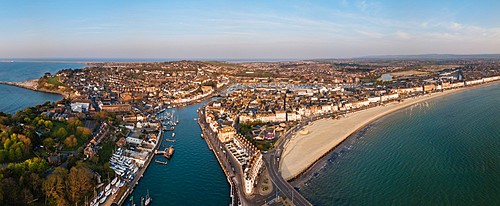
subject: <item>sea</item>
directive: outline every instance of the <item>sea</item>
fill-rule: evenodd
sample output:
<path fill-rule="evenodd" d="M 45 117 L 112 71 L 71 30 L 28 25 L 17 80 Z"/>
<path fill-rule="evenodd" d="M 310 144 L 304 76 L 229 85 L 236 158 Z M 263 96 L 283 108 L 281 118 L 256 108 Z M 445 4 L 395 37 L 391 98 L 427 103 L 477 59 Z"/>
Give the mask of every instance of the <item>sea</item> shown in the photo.
<path fill-rule="evenodd" d="M 14 82 L 30 80 L 39 78 L 47 72 L 53 74 L 62 69 L 67 69 L 71 68 L 73 69 L 82 68 L 86 65 L 80 63 L 60 62 L 44 62 L 36 61 L 22 62 L 0 61 L 0 81 L 5 81 Z M 62 95 L 37 92 L 17 87 L 0 84 L 0 112 L 12 114 L 19 110 L 49 101 L 53 102 L 62 99 Z"/>
<path fill-rule="evenodd" d="M 435 99 L 401 110 L 376 121 L 363 130 L 361 134 L 354 135 L 337 149 L 326 156 L 328 160 L 323 167 L 312 176 L 315 176 L 300 187 L 300 192 L 314 205 L 500 205 L 500 83 L 495 85 L 468 90 Z"/>

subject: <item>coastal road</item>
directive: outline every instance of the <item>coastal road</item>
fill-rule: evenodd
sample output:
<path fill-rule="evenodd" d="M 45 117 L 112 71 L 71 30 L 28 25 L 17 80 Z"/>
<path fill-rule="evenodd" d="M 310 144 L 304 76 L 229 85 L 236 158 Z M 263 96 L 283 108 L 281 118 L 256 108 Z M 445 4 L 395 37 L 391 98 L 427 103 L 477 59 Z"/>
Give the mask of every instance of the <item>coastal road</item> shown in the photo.
<path fill-rule="evenodd" d="M 263 159 L 269 172 L 270 178 L 274 184 L 275 188 L 274 189 L 278 190 L 281 194 L 285 196 L 295 205 L 302 206 L 311 205 L 295 188 L 282 177 L 279 168 L 279 159 L 283 152 L 285 145 L 289 140 L 297 131 L 304 124 L 309 121 L 305 121 L 296 127 L 294 127 L 289 131 L 285 134 L 281 140 L 276 142 L 273 149 L 268 152 L 268 153 L 263 155 Z"/>
<path fill-rule="evenodd" d="M 263 159 L 269 172 L 270 178 L 273 182 L 276 190 L 278 190 L 277 194 L 281 194 L 285 196 L 295 205 L 303 206 L 312 204 L 306 199 L 289 183 L 283 178 L 279 169 L 279 162 L 285 147 L 288 142 L 296 133 L 300 129 L 311 122 L 319 119 L 332 117 L 334 115 L 330 113 L 331 114 L 326 114 L 314 116 L 304 120 L 298 125 L 292 128 L 288 131 L 285 134 L 279 141 L 277 141 L 272 150 L 271 150 L 266 154 L 263 155 Z"/>

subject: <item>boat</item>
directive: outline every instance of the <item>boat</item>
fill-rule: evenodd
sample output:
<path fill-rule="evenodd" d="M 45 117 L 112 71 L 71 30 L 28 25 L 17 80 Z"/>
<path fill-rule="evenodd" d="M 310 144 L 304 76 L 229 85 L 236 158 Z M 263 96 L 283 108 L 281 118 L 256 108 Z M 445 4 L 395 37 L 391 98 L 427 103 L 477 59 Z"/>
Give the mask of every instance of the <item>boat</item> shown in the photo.
<path fill-rule="evenodd" d="M 172 133 L 172 138 L 175 137 L 175 133 Z"/>
<path fill-rule="evenodd" d="M 111 190 L 111 184 L 108 184 L 105 188 L 105 192 L 109 191 L 110 188 Z"/>
<path fill-rule="evenodd" d="M 105 197 L 106 197 L 110 195 L 112 191 L 111 189 L 107 191 L 106 190 Z"/>
<path fill-rule="evenodd" d="M 98 195 L 97 199 L 98 197 L 98 199 L 102 197 L 103 197 L 104 193 L 104 191 L 101 191 Z"/>
<path fill-rule="evenodd" d="M 95 198 L 97 199 L 93 199 L 91 202 L 91 205 L 96 205 L 98 201 L 98 198 Z"/>
<path fill-rule="evenodd" d="M 144 204 L 146 206 L 150 205 L 152 201 L 152 199 L 149 195 L 149 190 L 147 190 L 147 194 L 145 199 Z"/>
<path fill-rule="evenodd" d="M 120 187 L 119 186 L 121 183 L 122 182 L 118 180 L 118 182 L 117 180 L 114 186 L 116 187 Z"/>
<path fill-rule="evenodd" d="M 112 194 L 114 195 L 118 190 L 118 187 L 114 187 L 112 190 Z"/>
<path fill-rule="evenodd" d="M 159 160 L 155 160 L 155 163 L 161 164 L 165 164 L 165 165 L 169 163 L 167 161 L 163 161 L 165 162 Z"/>
<path fill-rule="evenodd" d="M 123 187 L 125 185 L 125 181 L 123 179 L 120 183 L 119 187 Z"/>
<path fill-rule="evenodd" d="M 201 135 L 200 133 L 201 138 L 204 138 L 203 132 Z"/>
<path fill-rule="evenodd" d="M 164 155 L 167 159 L 171 159 L 172 155 L 173 157 L 174 151 L 175 151 L 173 146 L 169 146 L 166 150 Z"/>
<path fill-rule="evenodd" d="M 170 139 L 167 138 L 166 141 L 169 142 L 176 142 L 176 140 Z"/>
<path fill-rule="evenodd" d="M 112 180 L 111 185 L 115 185 L 116 181 L 117 183 L 118 177 L 116 177 Z"/>
<path fill-rule="evenodd" d="M 107 197 L 105 196 L 103 197 L 99 200 L 99 203 L 102 204 L 106 201 Z"/>

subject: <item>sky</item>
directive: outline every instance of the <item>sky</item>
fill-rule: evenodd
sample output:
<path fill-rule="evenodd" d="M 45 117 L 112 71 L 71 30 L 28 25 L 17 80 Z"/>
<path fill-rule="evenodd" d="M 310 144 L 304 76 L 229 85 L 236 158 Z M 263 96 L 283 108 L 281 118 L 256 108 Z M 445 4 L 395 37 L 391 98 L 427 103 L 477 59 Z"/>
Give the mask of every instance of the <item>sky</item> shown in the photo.
<path fill-rule="evenodd" d="M 295 58 L 344 58 L 374 55 L 429 54 L 473 54 L 500 53 L 500 0 L 348 0 L 308 1 L 281 0 L 253 1 L 230 0 L 222 1 L 163 0 L 135 1 L 120 0 L 116 1 L 71 0 L 50 1 L 0 0 L 0 58 L 204 58 L 208 59 Z"/>

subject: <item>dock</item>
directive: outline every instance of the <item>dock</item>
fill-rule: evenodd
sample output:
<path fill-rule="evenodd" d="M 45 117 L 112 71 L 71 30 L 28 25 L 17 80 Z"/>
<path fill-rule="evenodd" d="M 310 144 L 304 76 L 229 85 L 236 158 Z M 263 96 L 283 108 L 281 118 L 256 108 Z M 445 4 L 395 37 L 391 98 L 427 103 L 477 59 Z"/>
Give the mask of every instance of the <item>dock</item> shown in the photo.
<path fill-rule="evenodd" d="M 140 168 L 138 172 L 135 175 L 134 179 L 127 184 L 125 185 L 126 189 L 125 193 L 121 196 L 118 202 L 114 201 L 112 202 L 116 202 L 119 205 L 124 205 L 125 201 L 129 200 L 128 199 L 128 196 L 132 194 L 134 189 L 136 185 L 142 177 L 152 160 L 155 154 L 156 153 L 151 153 L 148 157 L 144 165 L 144 167 Z M 158 149 L 161 144 L 162 139 L 163 137 L 163 133 L 161 129 L 159 131 L 157 144 L 156 145 L 154 149 L 155 152 Z"/>

